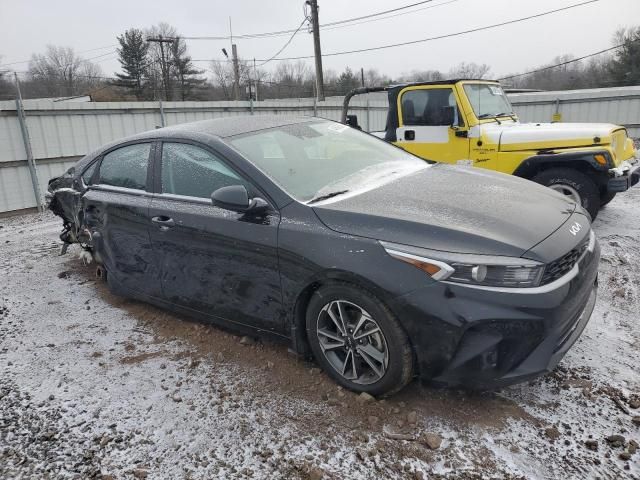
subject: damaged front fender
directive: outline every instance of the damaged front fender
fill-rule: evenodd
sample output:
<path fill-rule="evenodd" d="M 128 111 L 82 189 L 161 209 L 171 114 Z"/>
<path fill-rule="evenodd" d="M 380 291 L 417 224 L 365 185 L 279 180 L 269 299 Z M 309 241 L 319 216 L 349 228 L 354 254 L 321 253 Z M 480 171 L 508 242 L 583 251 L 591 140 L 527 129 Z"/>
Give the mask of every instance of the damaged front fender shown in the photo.
<path fill-rule="evenodd" d="M 91 233 L 84 224 L 84 218 L 82 206 L 82 197 L 87 189 L 81 177 L 77 177 L 75 167 L 71 167 L 66 173 L 59 177 L 52 178 L 48 184 L 48 190 L 45 196 L 47 208 L 63 219 L 63 230 L 59 238 L 64 242 L 62 254 L 66 253 L 68 246 L 73 243 L 78 243 L 86 250 L 91 251 L 93 243 Z"/>

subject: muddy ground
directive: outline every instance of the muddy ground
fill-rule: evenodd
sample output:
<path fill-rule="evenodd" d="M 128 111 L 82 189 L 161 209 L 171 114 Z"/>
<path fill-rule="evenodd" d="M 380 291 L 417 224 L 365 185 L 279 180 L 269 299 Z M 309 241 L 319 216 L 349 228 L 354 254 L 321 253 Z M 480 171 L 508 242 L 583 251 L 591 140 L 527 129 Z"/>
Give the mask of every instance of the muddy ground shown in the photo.
<path fill-rule="evenodd" d="M 0 220 L 0 478 L 152 478 L 167 479 L 260 478 L 341 479 L 345 478 L 474 479 L 486 478 L 527 479 L 640 478 L 640 355 L 640 188 L 614 199 L 601 213 L 594 226 L 602 246 L 599 299 L 592 318 L 583 335 L 554 372 L 533 382 L 489 393 L 469 393 L 431 388 L 416 382 L 391 399 L 366 402 L 339 388 L 314 366 L 289 355 L 286 346 L 266 341 L 242 341 L 240 337 L 141 303 L 115 297 L 94 276 L 94 267 L 84 265 L 73 248 L 66 256 L 59 256 L 59 220 L 51 215 L 29 215 Z"/>

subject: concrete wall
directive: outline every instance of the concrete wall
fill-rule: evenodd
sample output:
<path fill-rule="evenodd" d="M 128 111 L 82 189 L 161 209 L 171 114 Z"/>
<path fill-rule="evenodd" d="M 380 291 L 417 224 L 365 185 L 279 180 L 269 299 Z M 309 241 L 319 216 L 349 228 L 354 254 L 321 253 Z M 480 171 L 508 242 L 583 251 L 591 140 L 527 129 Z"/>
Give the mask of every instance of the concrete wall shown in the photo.
<path fill-rule="evenodd" d="M 159 127 L 162 123 L 158 102 L 130 102 L 70 103 L 39 100 L 25 102 L 25 111 L 41 192 L 44 193 L 49 179 L 62 173 L 84 155 L 106 143 L 129 135 Z M 518 94 L 511 94 L 510 98 L 521 120 L 535 122 L 550 121 L 557 110 L 562 114 L 562 121 L 607 122 L 626 125 L 631 136 L 640 137 L 640 87 Z M 253 103 L 245 102 L 167 102 L 163 105 L 166 125 L 170 125 L 206 119 L 248 114 L 307 115 L 339 120 L 342 102 L 342 97 L 332 97 L 323 102 L 316 102 L 312 99 L 267 100 Z M 31 182 L 24 143 L 20 129 L 14 101 L 2 101 L 0 105 L 0 213 L 37 206 Z M 367 131 L 385 130 L 387 102 L 376 97 L 352 99 L 350 112 L 358 115 L 360 125 Z"/>

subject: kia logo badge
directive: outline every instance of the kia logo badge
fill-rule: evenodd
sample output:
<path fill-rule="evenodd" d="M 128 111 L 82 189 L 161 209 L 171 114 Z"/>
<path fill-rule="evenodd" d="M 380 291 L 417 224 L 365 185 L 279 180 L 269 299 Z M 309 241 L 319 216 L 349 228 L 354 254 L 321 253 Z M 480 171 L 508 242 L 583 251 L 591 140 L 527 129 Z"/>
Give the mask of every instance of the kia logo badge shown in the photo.
<path fill-rule="evenodd" d="M 582 227 L 580 223 L 576 222 L 574 222 L 574 223 L 570 228 L 569 230 L 572 235 L 576 236 L 579 231 L 580 231 Z"/>

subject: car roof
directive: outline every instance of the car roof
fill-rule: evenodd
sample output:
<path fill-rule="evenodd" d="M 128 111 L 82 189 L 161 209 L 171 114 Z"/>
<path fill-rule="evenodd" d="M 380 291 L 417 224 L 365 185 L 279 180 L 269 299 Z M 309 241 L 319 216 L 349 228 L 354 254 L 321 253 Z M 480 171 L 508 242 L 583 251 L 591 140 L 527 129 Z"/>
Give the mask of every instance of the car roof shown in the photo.
<path fill-rule="evenodd" d="M 168 138 L 177 137 L 184 138 L 185 135 L 193 134 L 206 135 L 224 138 L 266 129 L 288 125 L 302 123 L 320 119 L 312 117 L 275 115 L 243 115 L 237 116 L 225 117 L 186 123 L 154 130 L 143 133 L 129 138 L 131 139 L 154 138 Z M 123 139 L 124 142 L 130 139 Z"/>
<path fill-rule="evenodd" d="M 209 143 L 224 138 L 271 128 L 314 121 L 328 121 L 317 117 L 303 116 L 269 115 L 243 115 L 241 116 L 224 117 L 187 123 L 146 131 L 113 141 L 100 147 L 79 160 L 74 167 L 76 176 L 80 175 L 88 164 L 107 150 L 132 142 L 163 139 L 189 139 Z"/>

